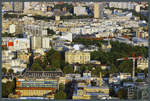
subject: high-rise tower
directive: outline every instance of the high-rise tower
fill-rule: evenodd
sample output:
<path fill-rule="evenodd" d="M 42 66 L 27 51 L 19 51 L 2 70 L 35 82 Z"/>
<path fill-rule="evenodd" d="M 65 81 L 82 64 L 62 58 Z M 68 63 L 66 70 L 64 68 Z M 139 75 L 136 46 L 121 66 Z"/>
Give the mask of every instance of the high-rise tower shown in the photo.
<path fill-rule="evenodd" d="M 103 11 L 104 7 L 103 3 L 95 3 L 94 6 L 94 18 L 95 18 L 99 19 L 97 18 L 103 18 L 104 16 L 104 9 Z"/>

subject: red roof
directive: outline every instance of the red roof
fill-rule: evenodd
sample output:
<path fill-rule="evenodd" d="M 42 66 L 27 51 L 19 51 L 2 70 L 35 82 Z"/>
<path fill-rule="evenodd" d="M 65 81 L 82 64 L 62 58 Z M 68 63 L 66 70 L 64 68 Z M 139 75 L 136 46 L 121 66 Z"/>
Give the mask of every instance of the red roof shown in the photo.
<path fill-rule="evenodd" d="M 8 42 L 8 46 L 13 46 L 13 42 Z"/>

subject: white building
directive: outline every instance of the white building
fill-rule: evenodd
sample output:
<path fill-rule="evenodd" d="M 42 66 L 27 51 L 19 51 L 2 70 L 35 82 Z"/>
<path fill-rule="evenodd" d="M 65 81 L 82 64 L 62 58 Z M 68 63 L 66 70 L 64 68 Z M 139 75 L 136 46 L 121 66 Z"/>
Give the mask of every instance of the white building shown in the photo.
<path fill-rule="evenodd" d="M 32 49 L 37 49 L 42 48 L 42 38 L 37 36 L 33 36 L 31 39 L 32 41 L 31 46 L 32 44 Z"/>
<path fill-rule="evenodd" d="M 9 33 L 15 33 L 16 31 L 16 25 L 15 24 L 11 24 L 10 26 L 9 24 Z"/>
<path fill-rule="evenodd" d="M 46 49 L 50 48 L 50 39 L 47 37 L 42 37 L 42 48 L 48 48 Z"/>
<path fill-rule="evenodd" d="M 58 21 L 60 20 L 60 16 L 55 16 L 55 20 Z"/>
<path fill-rule="evenodd" d="M 137 68 L 143 70 L 147 68 L 148 68 L 148 58 L 141 58 L 143 59 L 138 59 L 137 62 Z"/>
<path fill-rule="evenodd" d="M 26 38 L 16 38 L 14 41 L 14 49 L 19 50 L 26 50 L 30 48 L 30 40 Z"/>
<path fill-rule="evenodd" d="M 74 7 L 74 14 L 78 15 L 76 16 L 81 15 L 87 15 L 86 7 L 78 6 L 76 7 Z"/>
<path fill-rule="evenodd" d="M 140 5 L 136 5 L 135 7 L 135 11 L 138 12 L 140 12 Z"/>
<path fill-rule="evenodd" d="M 95 3 L 94 6 L 94 18 L 103 18 L 104 14 L 104 9 L 103 11 L 104 7 L 103 3 Z"/>
<path fill-rule="evenodd" d="M 61 38 L 72 42 L 73 37 L 72 39 L 72 33 L 62 33 L 62 34 Z"/>

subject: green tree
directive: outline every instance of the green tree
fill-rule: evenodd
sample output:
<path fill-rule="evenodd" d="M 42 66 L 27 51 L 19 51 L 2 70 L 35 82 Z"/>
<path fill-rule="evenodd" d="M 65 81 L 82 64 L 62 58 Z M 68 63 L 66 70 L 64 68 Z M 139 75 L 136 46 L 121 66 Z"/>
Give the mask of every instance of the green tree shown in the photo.
<path fill-rule="evenodd" d="M 5 82 L 7 83 L 2 83 L 2 97 L 3 97 L 7 98 L 9 94 L 14 92 L 15 90 L 15 82 L 14 79 L 11 83 L 11 81 Z"/>
<path fill-rule="evenodd" d="M 65 89 L 65 85 L 62 83 L 60 83 L 59 86 L 59 90 L 60 90 L 64 91 Z"/>
<path fill-rule="evenodd" d="M 63 70 L 65 74 L 73 73 L 73 67 L 70 65 L 66 65 Z"/>
<path fill-rule="evenodd" d="M 67 94 L 63 91 L 62 90 L 58 91 L 54 96 L 54 99 L 66 99 L 67 98 Z"/>
<path fill-rule="evenodd" d="M 133 69 L 132 62 L 131 60 L 128 61 L 122 61 L 120 65 L 118 67 L 119 71 L 125 73 L 129 73 L 127 72 L 132 73 L 132 67 Z"/>
<path fill-rule="evenodd" d="M 8 71 L 10 74 L 14 73 L 14 70 L 13 69 L 9 69 Z"/>
<path fill-rule="evenodd" d="M 7 69 L 6 68 L 2 68 L 2 71 L 5 75 L 7 73 Z"/>
<path fill-rule="evenodd" d="M 117 69 L 115 65 L 113 64 L 111 64 L 109 72 L 110 74 L 118 72 L 117 71 Z"/>
<path fill-rule="evenodd" d="M 57 34 L 54 32 L 56 31 L 54 31 L 51 29 L 47 28 L 47 32 L 49 36 Z"/>
<path fill-rule="evenodd" d="M 2 47 L 2 50 L 8 50 L 8 48 L 6 47 Z"/>
<path fill-rule="evenodd" d="M 31 71 L 42 71 L 43 70 L 40 64 L 38 63 L 33 63 L 31 67 L 30 66 Z"/>
<path fill-rule="evenodd" d="M 121 89 L 119 89 L 117 93 L 117 97 L 119 97 L 121 99 L 126 99 L 127 97 L 127 89 L 123 88 Z"/>
<path fill-rule="evenodd" d="M 109 91 L 109 95 L 115 97 L 116 95 L 114 88 L 110 88 Z"/>
<path fill-rule="evenodd" d="M 143 82 L 143 80 L 141 79 L 137 79 L 136 82 Z"/>

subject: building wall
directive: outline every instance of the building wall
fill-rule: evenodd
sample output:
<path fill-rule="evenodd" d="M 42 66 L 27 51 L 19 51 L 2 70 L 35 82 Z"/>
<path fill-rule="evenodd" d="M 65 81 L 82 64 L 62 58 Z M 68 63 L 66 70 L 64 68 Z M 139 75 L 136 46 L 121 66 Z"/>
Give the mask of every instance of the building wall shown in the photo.
<path fill-rule="evenodd" d="M 87 15 L 86 8 L 87 7 L 78 6 L 76 7 L 74 7 L 74 14 L 79 15 Z"/>
<path fill-rule="evenodd" d="M 40 37 L 33 36 L 32 39 L 32 49 L 37 49 L 42 48 L 42 38 Z"/>
<path fill-rule="evenodd" d="M 16 31 L 16 25 L 12 24 L 10 25 L 9 26 L 9 33 L 15 33 Z"/>
<path fill-rule="evenodd" d="M 42 48 L 50 48 L 50 39 L 47 37 L 43 37 L 42 40 Z"/>
<path fill-rule="evenodd" d="M 54 79 L 55 80 L 51 79 L 46 80 L 44 79 L 38 79 L 34 80 L 17 80 L 16 83 L 16 87 L 47 87 L 56 88 L 57 90 L 58 86 L 58 81 Z"/>
<path fill-rule="evenodd" d="M 95 89 L 91 88 L 85 88 L 83 89 L 87 92 L 103 92 L 105 94 L 109 94 L 109 87 L 108 89 L 104 88 L 106 89 L 102 88 L 96 88 L 98 89 L 93 88 Z"/>
<path fill-rule="evenodd" d="M 98 3 L 94 4 L 94 18 L 103 18 L 103 5 L 104 4 L 100 3 L 101 4 Z"/>

